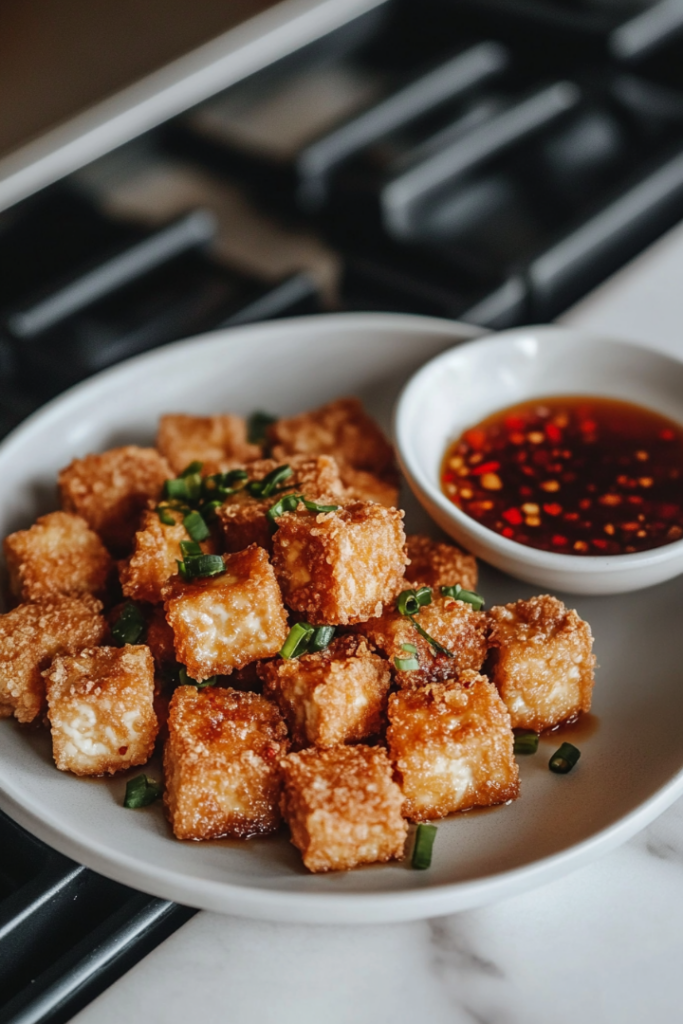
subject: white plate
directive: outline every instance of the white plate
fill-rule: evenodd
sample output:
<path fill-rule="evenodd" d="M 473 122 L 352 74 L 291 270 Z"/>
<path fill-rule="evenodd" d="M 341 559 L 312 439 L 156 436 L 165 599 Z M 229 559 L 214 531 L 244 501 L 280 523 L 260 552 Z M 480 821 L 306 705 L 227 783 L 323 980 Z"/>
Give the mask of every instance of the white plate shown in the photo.
<path fill-rule="evenodd" d="M 403 863 L 317 877 L 308 874 L 285 836 L 247 842 L 181 843 L 172 837 L 159 805 L 133 812 L 121 807 L 126 779 L 78 780 L 54 769 L 47 733 L 0 721 L 0 807 L 38 837 L 103 874 L 153 894 L 197 907 L 274 920 L 329 923 L 394 921 L 445 914 L 517 893 L 567 872 L 635 834 L 683 792 L 683 685 L 683 632 L 679 624 L 683 585 L 679 579 L 631 596 L 579 598 L 573 603 L 593 627 L 599 664 L 594 707 L 600 723 L 596 734 L 579 742 L 584 756 L 570 776 L 550 774 L 546 764 L 557 743 L 544 738 L 537 755 L 521 759 L 522 797 L 509 807 L 457 816 L 440 824 L 432 869 L 417 873 Z M 70 458 L 125 442 L 151 442 L 161 411 L 249 411 L 259 408 L 287 415 L 344 394 L 358 394 L 386 427 L 400 387 L 422 362 L 474 332 L 454 323 L 417 317 L 369 314 L 316 317 L 237 329 L 170 346 L 106 372 L 65 394 L 33 417 L 0 446 L 0 532 L 6 535 L 56 505 L 55 474 Z M 490 604 L 531 595 L 532 588 L 483 566 L 480 588 Z M 406 495 L 409 529 L 424 529 L 427 520 L 415 502 Z"/>

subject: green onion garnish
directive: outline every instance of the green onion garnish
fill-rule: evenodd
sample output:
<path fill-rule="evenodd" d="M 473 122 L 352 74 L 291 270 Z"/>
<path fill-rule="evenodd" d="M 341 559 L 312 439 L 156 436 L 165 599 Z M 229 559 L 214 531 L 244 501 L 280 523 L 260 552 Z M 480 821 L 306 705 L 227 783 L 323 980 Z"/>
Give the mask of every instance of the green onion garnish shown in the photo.
<path fill-rule="evenodd" d="M 432 589 L 429 587 L 422 587 L 416 590 L 412 588 L 404 591 L 399 594 L 396 600 L 396 607 L 401 615 L 412 616 L 418 613 L 421 607 L 431 604 L 432 598 Z"/>
<path fill-rule="evenodd" d="M 204 519 L 199 511 L 193 510 L 184 517 L 183 524 L 193 541 L 198 542 L 208 539 L 210 535 L 210 531 Z"/>
<path fill-rule="evenodd" d="M 476 611 L 480 610 L 484 608 L 485 602 L 481 596 L 474 592 L 465 590 L 458 584 L 454 586 L 441 586 L 440 590 L 442 595 L 471 604 Z"/>
<path fill-rule="evenodd" d="M 199 682 L 190 677 L 185 666 L 179 666 L 179 685 L 187 685 L 196 687 L 198 689 L 202 689 L 209 686 L 215 686 L 218 676 L 215 675 Z"/>
<path fill-rule="evenodd" d="M 199 474 L 203 466 L 203 462 L 195 460 L 190 463 L 179 475 L 179 478 L 185 478 Z"/>
<path fill-rule="evenodd" d="M 183 558 L 198 556 L 203 553 L 200 546 L 197 542 L 192 540 L 188 541 L 181 541 L 179 545 Z"/>
<path fill-rule="evenodd" d="M 419 669 L 419 662 L 417 658 L 400 658 L 397 656 L 394 657 L 394 663 L 397 670 L 402 672 L 409 671 L 415 671 Z"/>
<path fill-rule="evenodd" d="M 404 643 L 401 645 L 401 649 L 415 655 L 418 653 L 416 646 L 410 643 Z"/>
<path fill-rule="evenodd" d="M 212 498 L 217 496 L 223 499 L 237 492 L 243 488 L 234 486 L 235 484 L 242 483 L 248 479 L 248 473 L 242 469 L 237 469 L 229 471 L 209 475 L 202 479 L 202 490 L 205 497 Z"/>
<path fill-rule="evenodd" d="M 141 611 L 130 599 L 124 605 L 117 620 L 113 625 L 111 630 L 114 643 L 118 648 L 128 644 L 135 645 L 144 638 L 146 627 L 145 619 Z"/>
<path fill-rule="evenodd" d="M 169 499 L 175 499 L 192 503 L 196 501 L 200 498 L 202 487 L 202 479 L 199 473 L 185 477 L 181 477 L 165 481 L 164 488 L 164 496 Z"/>
<path fill-rule="evenodd" d="M 178 561 L 179 572 L 184 579 L 188 580 L 200 578 L 216 576 L 225 571 L 225 565 L 222 556 L 213 554 L 203 554 L 199 555 L 193 554 L 184 558 L 182 562 Z"/>
<path fill-rule="evenodd" d="M 258 444 L 265 442 L 267 439 L 267 427 L 277 422 L 277 418 L 263 411 L 256 411 L 247 419 L 247 436 L 249 443 Z"/>
<path fill-rule="evenodd" d="M 293 475 L 293 471 L 290 466 L 285 464 L 280 466 L 273 470 L 260 480 L 254 480 L 249 482 L 246 486 L 247 491 L 254 497 L 259 498 L 264 498 L 272 496 L 284 481 L 288 479 Z"/>
<path fill-rule="evenodd" d="M 295 511 L 299 503 L 303 500 L 301 495 L 292 494 L 288 494 L 277 501 L 266 513 L 269 526 L 272 532 L 277 528 L 276 519 L 285 513 Z"/>
<path fill-rule="evenodd" d="M 521 731 L 514 734 L 514 754 L 529 755 L 537 753 L 539 740 L 538 734 L 532 731 Z"/>
<path fill-rule="evenodd" d="M 157 506 L 156 511 L 161 522 L 166 525 L 172 526 L 176 525 L 176 521 L 174 517 L 166 506 Z"/>
<path fill-rule="evenodd" d="M 455 657 L 454 653 L 444 646 L 434 638 L 412 617 L 411 617 L 413 625 L 420 635 L 439 653 L 451 658 Z"/>
<path fill-rule="evenodd" d="M 306 652 L 309 641 L 312 637 L 315 631 L 314 627 L 304 622 L 295 624 L 291 629 L 279 653 L 282 658 L 287 659 L 295 658 Z"/>
<path fill-rule="evenodd" d="M 316 627 L 308 643 L 307 652 L 312 653 L 318 652 L 327 648 L 333 639 L 336 627 L 327 625 Z"/>
<path fill-rule="evenodd" d="M 211 501 L 206 501 L 201 504 L 198 510 L 204 520 L 209 522 L 215 519 L 217 509 L 221 507 L 222 503 L 220 500 L 209 500 Z"/>
<path fill-rule="evenodd" d="M 127 782 L 123 806 L 129 809 L 134 809 L 144 807 L 149 805 L 158 799 L 163 794 L 163 788 L 162 784 L 148 778 L 146 774 L 142 774 Z"/>
<path fill-rule="evenodd" d="M 306 509 L 318 513 L 325 513 L 337 511 L 341 506 L 336 505 L 322 505 L 303 498 L 303 503 Z"/>
<path fill-rule="evenodd" d="M 428 869 L 431 865 L 433 847 L 437 831 L 436 826 L 428 824 L 418 824 L 416 832 L 412 856 L 412 867 L 419 870 L 423 870 Z"/>
<path fill-rule="evenodd" d="M 580 749 L 569 743 L 563 743 L 557 751 L 552 756 L 549 761 L 549 769 L 555 773 L 564 774 L 569 772 L 577 763 L 581 755 Z"/>

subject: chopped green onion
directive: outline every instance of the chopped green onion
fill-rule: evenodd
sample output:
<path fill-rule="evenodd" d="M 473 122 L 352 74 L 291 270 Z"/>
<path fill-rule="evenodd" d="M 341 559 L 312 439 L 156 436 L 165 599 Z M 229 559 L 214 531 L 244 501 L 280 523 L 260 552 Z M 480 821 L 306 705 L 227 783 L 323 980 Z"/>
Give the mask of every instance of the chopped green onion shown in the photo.
<path fill-rule="evenodd" d="M 337 511 L 341 506 L 336 505 L 323 505 L 304 499 L 303 498 L 303 503 L 307 510 L 319 513 L 325 513 Z"/>
<path fill-rule="evenodd" d="M 185 558 L 183 562 L 178 562 L 179 570 L 180 574 L 187 580 L 215 576 L 225 571 L 225 565 L 222 556 L 213 554 L 203 554 L 199 555 L 193 554 Z"/>
<path fill-rule="evenodd" d="M 465 590 L 458 584 L 454 586 L 442 586 L 440 589 L 442 595 L 471 604 L 477 611 L 484 608 L 485 602 L 481 596 L 474 592 Z"/>
<path fill-rule="evenodd" d="M 525 755 L 535 754 L 537 752 L 539 740 L 538 734 L 532 731 L 521 731 L 514 734 L 514 753 Z"/>
<path fill-rule="evenodd" d="M 144 616 L 138 607 L 131 601 L 127 601 L 124 605 L 117 620 L 113 625 L 111 630 L 114 644 L 119 647 L 129 644 L 134 645 L 144 638 L 146 627 Z"/>
<path fill-rule="evenodd" d="M 418 652 L 416 646 L 410 643 L 404 643 L 400 646 L 402 650 L 416 655 Z"/>
<path fill-rule="evenodd" d="M 282 658 L 287 659 L 292 659 L 297 657 L 306 652 L 310 640 L 315 632 L 315 628 L 307 623 L 297 623 L 291 628 L 283 646 L 279 653 Z"/>
<path fill-rule="evenodd" d="M 286 512 L 291 512 L 295 511 L 299 503 L 303 500 L 301 495 L 293 494 L 288 494 L 278 500 L 266 513 L 270 529 L 274 531 L 277 527 L 276 519 Z"/>
<path fill-rule="evenodd" d="M 411 616 L 412 621 L 415 628 L 422 637 L 439 653 L 451 658 L 455 657 L 454 653 L 444 646 L 434 638 Z"/>
<path fill-rule="evenodd" d="M 185 666 L 179 666 L 179 685 L 187 685 L 196 687 L 198 689 L 202 689 L 206 687 L 215 685 L 218 677 L 215 675 L 199 682 L 190 677 Z"/>
<path fill-rule="evenodd" d="M 264 443 L 267 439 L 267 427 L 277 422 L 277 418 L 263 411 L 256 411 L 247 419 L 247 436 L 249 443 L 255 444 Z"/>
<path fill-rule="evenodd" d="M 565 774 L 569 772 L 577 763 L 581 755 L 580 750 L 570 743 L 563 743 L 557 751 L 552 756 L 549 761 L 549 767 L 554 773 Z"/>
<path fill-rule="evenodd" d="M 183 558 L 198 556 L 202 554 L 201 546 L 196 542 L 191 540 L 189 541 L 181 541 L 179 545 Z"/>
<path fill-rule="evenodd" d="M 243 488 L 233 486 L 238 483 L 242 483 L 249 478 L 246 470 L 240 469 L 236 469 L 230 471 L 222 472 L 206 476 L 202 481 L 202 490 L 205 496 L 211 498 L 217 495 L 222 498 L 226 498 L 242 489 Z"/>
<path fill-rule="evenodd" d="M 416 657 L 402 659 L 395 655 L 394 663 L 397 670 L 402 672 L 409 671 L 415 671 L 419 669 L 419 662 Z"/>
<path fill-rule="evenodd" d="M 193 510 L 184 517 L 183 524 L 193 541 L 198 542 L 206 540 L 210 535 L 210 531 L 205 521 L 199 511 Z"/>
<path fill-rule="evenodd" d="M 436 826 L 428 824 L 419 824 L 416 831 L 415 840 L 412 857 L 412 867 L 419 870 L 423 870 L 428 869 L 431 865 L 433 847 L 437 831 Z"/>
<path fill-rule="evenodd" d="M 425 586 L 415 591 L 415 595 L 418 605 L 421 607 L 431 604 L 432 600 L 432 588 Z"/>
<path fill-rule="evenodd" d="M 206 522 L 207 521 L 212 521 L 215 517 L 217 509 L 221 507 L 222 502 L 219 500 L 210 500 L 203 503 L 198 510 Z"/>
<path fill-rule="evenodd" d="M 247 491 L 254 497 L 259 498 L 264 498 L 272 496 L 283 482 L 288 479 L 293 475 L 293 471 L 290 466 L 285 464 L 280 466 L 273 470 L 260 480 L 254 480 L 249 482 L 246 486 Z"/>
<path fill-rule="evenodd" d="M 166 525 L 172 526 L 176 525 L 176 520 L 166 506 L 157 506 L 156 511 L 161 522 Z"/>
<path fill-rule="evenodd" d="M 203 462 L 196 460 L 192 462 L 179 474 L 179 478 L 185 478 L 199 474 L 203 466 Z"/>
<path fill-rule="evenodd" d="M 135 809 L 147 806 L 160 798 L 163 792 L 163 785 L 150 779 L 144 774 L 142 774 L 127 782 L 123 806 L 129 809 Z"/>
<path fill-rule="evenodd" d="M 201 494 L 202 484 L 202 477 L 198 474 L 194 474 L 185 477 L 181 477 L 165 481 L 164 488 L 164 496 L 169 499 L 179 499 L 190 503 L 198 500 Z"/>
<path fill-rule="evenodd" d="M 411 616 L 415 614 L 420 610 L 415 591 L 411 589 L 401 592 L 396 599 L 396 607 L 399 614 L 406 616 Z"/>
<path fill-rule="evenodd" d="M 315 628 L 313 633 L 310 638 L 307 648 L 307 653 L 313 653 L 321 651 L 327 648 L 333 639 L 336 627 L 327 625 Z"/>

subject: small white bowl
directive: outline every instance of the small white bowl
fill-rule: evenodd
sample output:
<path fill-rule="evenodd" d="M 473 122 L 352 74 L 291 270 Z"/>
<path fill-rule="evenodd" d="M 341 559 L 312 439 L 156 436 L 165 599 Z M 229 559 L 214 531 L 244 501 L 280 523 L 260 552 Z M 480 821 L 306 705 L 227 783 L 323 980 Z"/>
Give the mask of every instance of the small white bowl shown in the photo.
<path fill-rule="evenodd" d="M 580 594 L 610 594 L 648 587 L 683 573 L 683 539 L 649 551 L 611 556 L 577 556 L 543 551 L 522 545 L 491 531 L 453 505 L 440 488 L 440 468 L 446 447 L 466 429 L 499 410 L 536 397 L 583 394 L 628 400 L 644 405 L 683 425 L 683 363 L 666 355 L 624 342 L 557 327 L 531 327 L 511 330 L 459 345 L 429 361 L 412 377 L 400 395 L 395 412 L 395 432 L 400 462 L 411 489 L 432 518 L 451 536 L 477 556 L 516 577 L 548 589 Z"/>

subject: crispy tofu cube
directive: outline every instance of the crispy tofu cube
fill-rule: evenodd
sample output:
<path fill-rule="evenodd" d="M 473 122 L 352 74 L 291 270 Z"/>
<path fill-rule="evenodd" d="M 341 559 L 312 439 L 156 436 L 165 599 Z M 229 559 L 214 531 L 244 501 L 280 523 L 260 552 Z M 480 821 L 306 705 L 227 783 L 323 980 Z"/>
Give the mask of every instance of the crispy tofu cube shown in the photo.
<path fill-rule="evenodd" d="M 165 480 L 173 476 L 169 464 L 156 450 L 129 445 L 75 460 L 59 473 L 58 481 L 63 508 L 81 516 L 116 555 L 127 553 L 137 528 L 142 510 L 147 507 L 149 501 L 157 501 L 160 497 Z"/>
<path fill-rule="evenodd" d="M 21 722 L 31 722 L 42 713 L 45 701 L 45 683 L 41 673 L 58 653 L 74 654 L 81 649 L 100 643 L 106 632 L 106 622 L 101 614 L 102 604 L 89 594 L 79 598 L 67 597 L 41 602 L 20 605 L 0 617 L 0 717 L 7 717 L 12 714 Z"/>
<path fill-rule="evenodd" d="M 272 547 L 272 538 L 267 517 L 268 510 L 284 493 L 301 493 L 310 500 L 328 504 L 343 500 L 346 496 L 336 461 L 330 456 L 309 457 L 305 456 L 294 456 L 286 462 L 293 472 L 278 491 L 278 495 L 263 499 L 255 498 L 244 488 L 228 498 L 217 512 L 224 532 L 226 550 L 233 552 L 242 550 L 254 542 L 270 551 Z M 248 482 L 261 480 L 281 464 L 271 459 L 257 460 L 246 467 L 249 477 Z"/>
<path fill-rule="evenodd" d="M 158 674 L 162 676 L 168 675 L 176 666 L 176 658 L 174 644 L 174 636 L 172 628 L 167 622 L 164 607 L 156 604 L 152 609 L 149 615 L 147 623 L 146 643 L 152 654 Z"/>
<path fill-rule="evenodd" d="M 58 511 L 39 518 L 30 529 L 14 532 L 4 539 L 4 549 L 11 591 L 21 601 L 38 601 L 60 596 L 76 596 L 87 593 L 103 596 L 114 564 L 99 537 L 80 516 L 68 512 Z"/>
<path fill-rule="evenodd" d="M 248 442 L 246 420 L 242 417 L 228 414 L 203 417 L 181 414 L 168 414 L 160 418 L 156 447 L 168 461 L 175 475 L 181 473 L 191 462 L 200 461 L 213 470 L 234 468 L 261 457 L 261 447 Z"/>
<path fill-rule="evenodd" d="M 174 633 L 174 643 L 178 661 L 185 665 L 191 678 L 200 682 L 216 674 L 227 675 L 253 661 L 277 654 L 288 635 L 287 617 L 274 573 L 265 550 L 253 545 L 244 551 L 224 556 L 225 571 L 222 575 L 185 582 L 180 576 L 173 576 L 165 588 L 165 606 L 167 619 Z"/>
<path fill-rule="evenodd" d="M 290 827 L 292 843 L 301 851 L 305 866 L 312 872 L 348 870 L 363 864 L 384 862 L 402 857 L 408 828 L 402 816 L 403 796 L 392 776 L 392 767 L 384 749 L 361 745 L 349 746 L 342 745 L 324 750 L 313 748 L 290 754 L 282 760 L 284 784 L 281 806 L 284 817 Z"/>
<path fill-rule="evenodd" d="M 280 825 L 281 758 L 287 751 L 286 727 L 275 705 L 258 694 L 214 687 L 198 690 L 194 686 L 177 687 L 171 702 L 168 725 L 169 737 L 164 749 L 165 805 L 176 838 L 200 840 L 226 836 L 246 838 L 274 831 Z"/>
<path fill-rule="evenodd" d="M 346 624 L 362 622 L 381 613 L 383 605 L 395 595 L 403 577 L 406 558 L 404 552 L 403 512 L 375 504 L 354 502 L 327 513 L 311 513 L 301 505 L 297 511 L 283 514 L 277 521 L 278 528 L 273 539 L 273 563 L 286 602 L 290 608 L 301 613 L 313 624 Z"/>
<path fill-rule="evenodd" d="M 346 465 L 343 470 L 344 482 L 346 490 L 347 499 L 378 503 L 390 508 L 398 507 L 399 495 L 399 489 L 396 482 L 387 482 L 376 475 L 363 470 L 358 470 Z"/>
<path fill-rule="evenodd" d="M 174 525 L 164 524 L 155 510 L 147 510 L 142 513 L 140 528 L 135 535 L 133 552 L 130 558 L 120 566 L 119 574 L 123 592 L 126 597 L 156 604 L 163 600 L 162 591 L 171 576 L 177 573 L 177 560 L 183 560 L 179 542 L 188 540 L 189 536 L 183 524 L 183 515 L 168 509 L 165 513 L 176 520 Z M 205 553 L 215 550 L 210 539 L 199 545 Z"/>
<path fill-rule="evenodd" d="M 474 610 L 473 605 L 447 597 L 434 590 L 431 604 L 421 608 L 415 619 L 431 637 L 452 653 L 452 657 L 439 652 L 419 633 L 411 620 L 397 611 L 394 602 L 385 607 L 381 615 L 356 627 L 356 631 L 368 637 L 372 643 L 389 661 L 397 684 L 402 688 L 420 686 L 450 678 L 467 669 L 478 671 L 486 659 L 488 621 L 484 612 Z M 417 658 L 419 669 L 401 672 L 396 665 L 396 659 L 406 660 Z M 416 655 L 409 650 L 411 646 L 417 649 Z"/>
<path fill-rule="evenodd" d="M 478 576 L 477 564 L 475 558 L 453 544 L 437 542 L 426 536 L 420 535 L 408 535 L 406 539 L 406 547 L 410 564 L 406 569 L 406 578 L 414 585 L 430 586 L 438 591 L 441 586 L 454 586 L 458 583 L 465 590 L 476 591 Z"/>
<path fill-rule="evenodd" d="M 112 774 L 146 762 L 152 754 L 159 724 L 154 710 L 154 662 L 147 646 L 128 646 L 120 647 L 97 647 L 86 649 L 75 655 L 58 655 L 45 674 L 48 712 L 51 727 L 54 759 L 58 769 L 82 776 Z"/>
<path fill-rule="evenodd" d="M 355 471 L 372 475 L 391 487 L 397 495 L 398 478 L 393 449 L 373 419 L 366 414 L 360 401 L 355 398 L 344 398 L 331 402 L 316 410 L 279 421 L 269 428 L 273 457 L 282 461 L 295 454 L 319 455 L 324 454 L 332 455 L 339 463 L 342 482 L 351 489 L 357 488 L 356 495 L 366 500 L 364 495 L 379 487 L 368 478 L 359 477 Z M 385 500 L 394 495 L 384 491 Z"/>
<path fill-rule="evenodd" d="M 271 697 L 277 702 L 287 722 L 293 742 L 299 748 L 310 746 L 328 747 L 373 736 L 380 732 L 390 681 L 390 671 L 385 661 L 373 652 L 366 640 L 360 637 L 344 636 L 335 639 L 325 651 L 304 655 L 297 659 L 276 659 L 259 665 L 259 674 L 264 682 L 264 695 Z"/>
<path fill-rule="evenodd" d="M 542 731 L 590 710 L 594 680 L 595 657 L 592 653 L 592 637 L 590 626 L 555 597 L 546 595 L 492 608 L 489 613 L 491 624 L 490 643 L 494 653 L 492 677 L 510 713 L 513 727 Z"/>
<path fill-rule="evenodd" d="M 456 680 L 430 684 L 420 689 L 400 691 L 389 698 L 389 726 L 387 734 L 389 753 L 400 777 L 406 802 L 404 812 L 411 820 L 433 819 L 473 807 L 499 804 L 516 798 L 518 794 L 518 769 L 513 754 L 514 740 L 509 715 L 496 689 L 486 677 L 467 670 Z"/>

